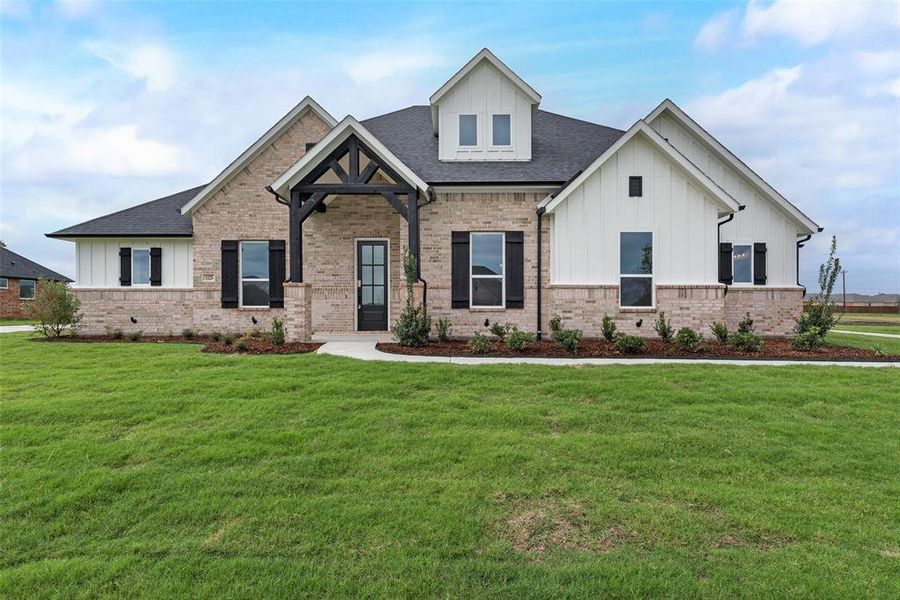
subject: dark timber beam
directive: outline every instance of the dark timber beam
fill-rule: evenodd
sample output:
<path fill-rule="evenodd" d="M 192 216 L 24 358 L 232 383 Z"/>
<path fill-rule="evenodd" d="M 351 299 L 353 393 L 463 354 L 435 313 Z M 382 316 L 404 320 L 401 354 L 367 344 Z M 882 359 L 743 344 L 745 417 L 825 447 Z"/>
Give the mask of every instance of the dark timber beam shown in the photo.
<path fill-rule="evenodd" d="M 412 187 L 406 184 L 309 184 L 296 186 L 292 189 L 299 191 L 302 194 L 318 194 L 320 193 L 338 195 L 369 194 L 377 194 L 394 193 L 403 194 L 415 191 Z"/>
<path fill-rule="evenodd" d="M 299 212 L 299 220 L 301 223 L 306 220 L 313 211 L 316 210 L 319 204 L 323 203 L 325 198 L 328 194 L 323 192 L 319 192 L 312 195 L 304 202 L 303 202 Z M 298 194 L 302 194 L 302 191 L 298 191 Z"/>
<path fill-rule="evenodd" d="M 420 278 L 421 272 L 420 267 L 419 226 L 418 211 L 417 192 L 413 191 L 407 194 L 408 228 L 408 241 L 410 253 L 414 256 L 415 262 L 415 278 L 417 282 Z"/>
<path fill-rule="evenodd" d="M 300 217 L 301 203 L 300 193 L 292 190 L 290 201 L 289 210 L 290 214 L 289 229 L 289 252 L 290 274 L 289 281 L 297 283 L 302 283 L 303 279 L 302 264 L 302 222 Z"/>
<path fill-rule="evenodd" d="M 397 197 L 396 193 L 390 192 L 382 194 L 395 209 L 405 220 L 409 221 L 408 211 L 407 207 L 403 205 L 401 201 Z"/>
<path fill-rule="evenodd" d="M 369 182 L 377 171 L 379 167 L 378 162 L 370 159 L 370 161 L 358 178 L 358 182 L 364 184 Z"/>
<path fill-rule="evenodd" d="M 349 177 L 349 183 L 358 183 L 359 175 L 359 147 L 358 140 L 354 137 L 350 137 L 348 145 L 348 155 Z"/>
<path fill-rule="evenodd" d="M 331 170 L 335 173 L 342 183 L 346 184 L 349 183 L 349 178 L 347 174 L 339 163 L 337 159 L 335 159 L 330 162 L 330 166 Z"/>

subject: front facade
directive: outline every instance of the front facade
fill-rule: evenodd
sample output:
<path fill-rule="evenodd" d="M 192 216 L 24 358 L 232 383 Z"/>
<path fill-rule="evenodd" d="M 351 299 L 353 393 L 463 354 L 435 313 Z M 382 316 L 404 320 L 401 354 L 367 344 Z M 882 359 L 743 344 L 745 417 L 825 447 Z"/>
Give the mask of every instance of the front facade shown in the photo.
<path fill-rule="evenodd" d="M 12 251 L 4 246 L 0 246 L 0 319 L 28 319 L 29 305 L 35 298 L 41 282 L 45 280 L 71 282 L 68 278 Z"/>
<path fill-rule="evenodd" d="M 360 122 L 349 116 L 339 123 L 311 98 L 305 98 L 210 183 L 49 234 L 76 243 L 76 289 L 82 301 L 84 331 L 95 334 L 113 328 L 163 334 L 189 328 L 204 332 L 267 329 L 273 317 L 283 319 L 289 339 L 389 329 L 405 302 L 404 251 L 412 255 L 416 298 L 425 300 L 433 317 L 450 319 L 455 336 L 468 336 L 493 321 L 514 323 L 524 330 L 542 332 L 552 314 L 596 337 L 605 313 L 613 317 L 622 331 L 650 336 L 657 312 L 665 311 L 675 324 L 705 331 L 714 320 L 734 325 L 748 311 L 764 335 L 788 335 L 800 310 L 804 290 L 797 282 L 797 252 L 819 227 L 775 191 L 668 99 L 625 132 L 540 110 L 541 95 L 485 49 L 435 92 L 427 106 L 414 106 Z"/>

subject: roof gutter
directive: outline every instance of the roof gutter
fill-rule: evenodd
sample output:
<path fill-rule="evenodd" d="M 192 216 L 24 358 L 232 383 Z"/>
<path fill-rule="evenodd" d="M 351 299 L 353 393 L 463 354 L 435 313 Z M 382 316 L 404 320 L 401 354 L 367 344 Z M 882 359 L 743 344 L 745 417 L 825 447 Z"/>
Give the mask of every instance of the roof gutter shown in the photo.
<path fill-rule="evenodd" d="M 426 191 L 426 202 L 417 205 L 417 210 L 422 208 L 436 201 L 436 194 L 432 186 L 430 185 Z M 417 257 L 419 263 L 419 275 L 418 279 L 423 283 L 423 305 L 427 305 L 428 283 L 421 275 L 421 256 Z M 421 254 L 421 246 L 419 251 Z"/>
<path fill-rule="evenodd" d="M 737 213 L 732 212 L 728 217 L 723 220 L 719 221 L 717 227 L 717 253 L 720 243 L 721 245 L 721 227 L 726 224 L 732 221 Z M 723 298 L 727 295 L 729 287 L 728 284 L 725 284 L 725 289 L 723 294 Z M 745 210 L 745 205 L 739 205 L 738 212 Z"/>
<path fill-rule="evenodd" d="M 805 243 L 809 241 L 813 234 L 809 234 L 796 241 L 796 261 L 795 265 L 796 277 L 796 283 L 803 291 L 803 297 L 805 298 L 807 291 L 806 287 L 800 283 L 799 268 L 800 249 L 805 246 Z M 825 228 L 819 227 L 816 233 L 822 232 Z"/>

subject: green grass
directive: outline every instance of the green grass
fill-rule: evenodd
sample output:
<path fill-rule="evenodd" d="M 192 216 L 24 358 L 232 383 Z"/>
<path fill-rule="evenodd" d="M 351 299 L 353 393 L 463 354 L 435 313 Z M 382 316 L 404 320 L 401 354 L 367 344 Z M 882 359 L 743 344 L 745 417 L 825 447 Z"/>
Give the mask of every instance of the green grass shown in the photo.
<path fill-rule="evenodd" d="M 27 325 L 31 324 L 31 321 L 26 319 L 0 319 L 0 326 L 17 325 Z"/>
<path fill-rule="evenodd" d="M 841 324 L 866 323 L 877 322 L 885 324 L 893 324 L 900 325 L 900 313 L 838 313 Z"/>
<path fill-rule="evenodd" d="M 825 339 L 828 343 L 840 346 L 848 346 L 860 348 L 873 351 L 876 347 L 886 354 L 900 354 L 900 339 L 844 334 L 834 332 L 830 332 Z"/>
<path fill-rule="evenodd" d="M 3 448 L 0 499 L 0 597 L 492 597 L 897 597 L 900 560 L 898 458 L 900 454 L 900 374 L 895 369 L 682 365 L 569 368 L 366 363 L 326 356 L 234 356 L 202 354 L 196 345 L 132 344 L 46 344 L 27 341 L 27 334 L 0 335 Z"/>
<path fill-rule="evenodd" d="M 877 333 L 883 333 L 900 335 L 900 324 L 894 325 L 859 325 L 845 324 L 842 322 L 835 326 L 835 329 L 850 331 L 855 331 Z"/>

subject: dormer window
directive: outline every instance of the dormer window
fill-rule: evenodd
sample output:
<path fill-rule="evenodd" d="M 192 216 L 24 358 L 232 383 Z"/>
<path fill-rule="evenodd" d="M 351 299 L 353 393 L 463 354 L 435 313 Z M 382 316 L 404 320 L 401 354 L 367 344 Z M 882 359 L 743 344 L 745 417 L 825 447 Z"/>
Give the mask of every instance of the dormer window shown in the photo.
<path fill-rule="evenodd" d="M 508 147 L 512 145 L 511 138 L 511 114 L 496 113 L 492 115 L 491 127 L 492 133 L 492 146 L 497 147 Z"/>
<path fill-rule="evenodd" d="M 464 147 L 474 147 L 478 146 L 478 131 L 477 114 L 461 114 L 459 117 L 459 146 Z"/>

